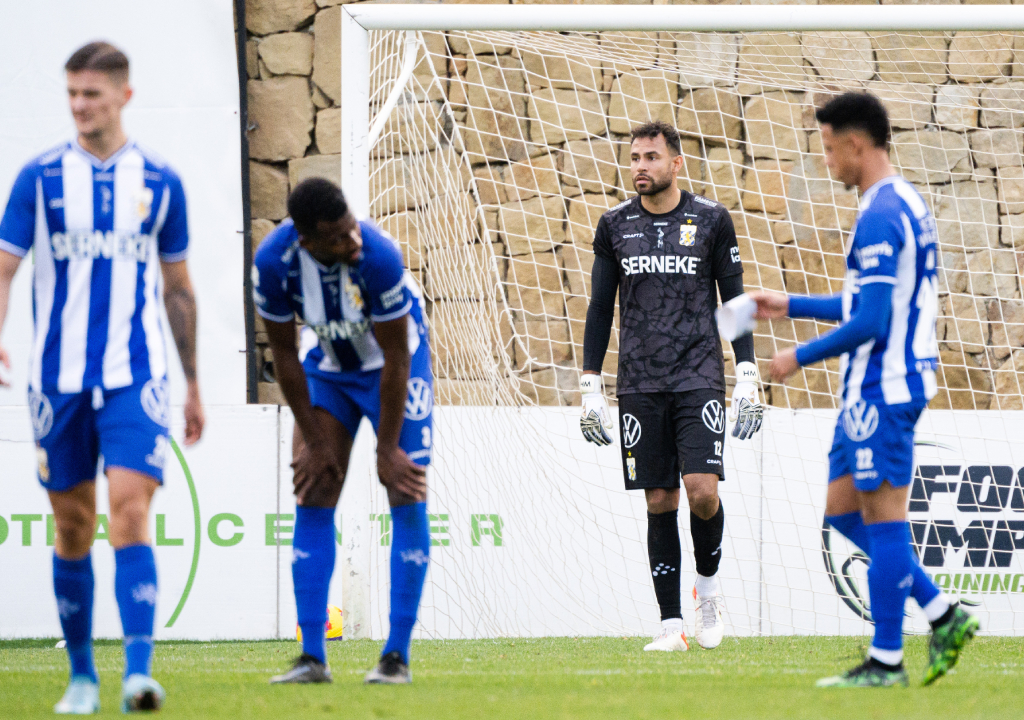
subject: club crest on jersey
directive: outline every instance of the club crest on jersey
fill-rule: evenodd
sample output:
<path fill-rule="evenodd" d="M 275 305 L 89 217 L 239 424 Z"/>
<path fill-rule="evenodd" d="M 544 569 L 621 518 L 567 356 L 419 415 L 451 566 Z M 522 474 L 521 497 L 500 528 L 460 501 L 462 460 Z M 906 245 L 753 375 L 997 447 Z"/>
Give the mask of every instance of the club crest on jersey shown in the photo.
<path fill-rule="evenodd" d="M 148 187 L 143 187 L 138 196 L 137 201 L 137 210 L 141 221 L 148 219 L 151 213 L 154 194 L 152 189 Z"/>
<path fill-rule="evenodd" d="M 845 410 L 843 414 L 843 426 L 848 437 L 857 443 L 866 440 L 872 436 L 877 428 L 879 420 L 879 414 L 876 406 L 867 404 L 862 398 Z"/>
<path fill-rule="evenodd" d="M 412 377 L 407 383 L 408 396 L 405 405 L 405 418 L 415 421 L 425 420 L 432 410 L 433 396 L 433 390 L 429 383 L 418 377 Z"/>
<path fill-rule="evenodd" d="M 692 247 L 695 243 L 697 228 L 697 226 L 690 224 L 684 224 L 680 226 L 680 245 L 686 247 Z"/>
<path fill-rule="evenodd" d="M 45 437 L 51 430 L 54 416 L 52 407 L 47 397 L 43 394 L 38 392 L 30 391 L 28 395 L 29 410 L 35 438 L 37 441 Z"/>
<path fill-rule="evenodd" d="M 642 432 L 641 424 L 637 418 L 631 414 L 624 414 L 621 420 L 621 427 L 622 441 L 625 448 L 632 448 L 639 442 Z"/>
<path fill-rule="evenodd" d="M 724 411 L 721 403 L 717 400 L 710 400 L 702 407 L 702 419 L 706 427 L 714 433 L 722 433 L 724 430 Z"/>
<path fill-rule="evenodd" d="M 346 274 L 343 283 L 345 292 L 350 306 L 357 311 L 363 310 L 364 306 L 363 298 L 358 286 L 352 282 Z"/>

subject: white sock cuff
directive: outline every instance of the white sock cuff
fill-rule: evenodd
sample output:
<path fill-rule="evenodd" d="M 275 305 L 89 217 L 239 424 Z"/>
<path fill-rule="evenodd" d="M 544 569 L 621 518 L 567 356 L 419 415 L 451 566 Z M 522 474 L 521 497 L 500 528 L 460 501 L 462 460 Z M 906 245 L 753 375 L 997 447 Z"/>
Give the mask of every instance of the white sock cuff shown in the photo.
<path fill-rule="evenodd" d="M 868 654 L 875 659 L 882 663 L 895 666 L 902 663 L 903 653 L 903 649 L 891 650 L 879 649 L 872 645 L 869 649 Z"/>
<path fill-rule="evenodd" d="M 662 620 L 662 629 L 674 633 L 682 633 L 683 629 L 683 622 L 681 618 L 670 618 Z"/>
<path fill-rule="evenodd" d="M 945 593 L 940 591 L 938 595 L 930 601 L 922 608 L 929 622 L 934 622 L 940 618 L 950 608 L 951 604 L 948 597 Z"/>
<path fill-rule="evenodd" d="M 695 585 L 698 597 L 706 598 L 717 594 L 719 587 L 717 574 L 708 578 L 697 573 Z"/>

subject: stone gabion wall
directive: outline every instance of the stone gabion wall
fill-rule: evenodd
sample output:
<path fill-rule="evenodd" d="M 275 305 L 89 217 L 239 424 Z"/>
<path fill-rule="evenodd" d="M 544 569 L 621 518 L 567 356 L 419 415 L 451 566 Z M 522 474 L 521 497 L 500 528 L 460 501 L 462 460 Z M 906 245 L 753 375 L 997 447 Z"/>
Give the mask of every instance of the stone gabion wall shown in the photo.
<path fill-rule="evenodd" d="M 630 192 L 627 137 L 635 98 L 647 98 L 643 112 L 674 122 L 684 134 L 684 186 L 723 202 L 733 213 L 749 286 L 794 292 L 838 291 L 844 271 L 841 246 L 855 214 L 856 197 L 829 181 L 813 116 L 814 93 L 782 89 L 777 82 L 677 83 L 654 71 L 624 74 L 613 62 L 582 73 L 576 68 L 531 67 L 531 58 L 501 47 L 434 35 L 427 41 L 432 57 L 415 71 L 425 79 L 436 72 L 465 141 L 476 192 L 468 201 L 484 205 L 477 237 L 492 241 L 513 319 L 559 369 L 537 370 L 521 386 L 540 404 L 576 403 L 575 370 L 580 365 L 592 231 L 600 214 Z M 764 66 L 817 81 L 835 76 L 879 93 L 889 106 L 894 128 L 894 159 L 932 205 L 939 225 L 943 265 L 939 327 L 942 368 L 935 407 L 1020 409 L 1024 361 L 1024 305 L 1019 274 L 1024 262 L 1024 80 L 1024 36 L 969 33 L 913 35 L 807 33 L 802 36 L 753 36 L 737 43 L 730 61 L 740 75 Z M 253 239 L 257 244 L 284 216 L 288 189 L 308 175 L 339 176 L 340 2 L 329 0 L 248 0 L 246 15 Z M 770 386 L 767 395 L 773 405 L 832 407 L 837 383 L 836 363 L 807 370 L 788 387 Z M 822 331 L 809 321 L 784 322 L 760 328 L 755 346 L 762 371 L 775 350 Z M 524 139 L 518 148 L 486 130 L 495 120 L 473 109 L 509 105 L 522 125 L 501 130 L 505 136 Z M 441 361 L 437 372 L 442 393 L 463 381 Z M 260 402 L 281 402 L 280 393 L 272 382 L 259 383 Z M 505 347 L 515 368 L 524 369 L 523 348 Z M 676 37 L 665 34 L 657 52 L 675 53 Z M 424 272 L 423 259 L 412 249 L 406 259 L 416 272 Z M 567 120 L 557 106 L 582 108 L 578 118 Z M 257 320 L 261 356 L 270 357 Z M 504 88 L 479 101 L 484 88 Z M 473 395 L 452 390 L 446 400 Z M 604 368 L 614 373 L 614 351 Z"/>

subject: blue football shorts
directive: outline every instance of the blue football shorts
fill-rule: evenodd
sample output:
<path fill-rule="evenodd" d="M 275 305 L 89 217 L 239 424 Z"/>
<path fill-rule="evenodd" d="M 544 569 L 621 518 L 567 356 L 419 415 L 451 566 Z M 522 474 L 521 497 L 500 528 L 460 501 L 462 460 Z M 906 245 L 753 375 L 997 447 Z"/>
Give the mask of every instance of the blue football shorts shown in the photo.
<path fill-rule="evenodd" d="M 353 438 L 363 416 L 369 418 L 375 433 L 378 429 L 380 418 L 380 371 L 344 373 L 327 373 L 306 367 L 307 382 L 312 406 L 324 409 L 341 422 Z M 403 424 L 399 439 L 399 447 L 416 463 L 423 466 L 430 465 L 432 454 L 432 430 L 433 384 L 429 347 L 422 342 L 411 360 Z"/>
<path fill-rule="evenodd" d="M 78 393 L 29 392 L 29 406 L 37 450 L 39 483 L 48 491 L 65 491 L 96 477 L 99 457 L 103 457 L 105 467 L 120 467 L 146 474 L 162 484 L 165 459 L 169 449 L 169 400 L 167 379 L 161 378 L 112 390 L 94 388 Z"/>
<path fill-rule="evenodd" d="M 914 402 L 895 405 L 875 404 L 861 399 L 850 407 L 841 410 L 835 428 L 833 444 L 829 454 L 829 483 L 845 475 L 852 475 L 856 489 L 865 492 L 876 491 L 884 480 L 895 487 L 903 487 L 911 484 L 913 472 L 914 428 L 927 402 Z"/>

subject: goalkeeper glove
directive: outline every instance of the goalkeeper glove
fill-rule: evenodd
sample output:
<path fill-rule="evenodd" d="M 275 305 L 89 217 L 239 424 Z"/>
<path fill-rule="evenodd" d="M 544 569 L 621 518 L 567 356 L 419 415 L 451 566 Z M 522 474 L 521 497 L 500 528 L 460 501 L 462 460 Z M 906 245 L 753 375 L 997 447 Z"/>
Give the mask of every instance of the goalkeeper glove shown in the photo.
<path fill-rule="evenodd" d="M 759 400 L 758 391 L 759 376 L 756 364 L 749 362 L 741 362 L 736 365 L 736 382 L 732 397 L 728 419 L 735 424 L 731 435 L 741 440 L 749 439 L 761 428 L 763 416 L 763 407 Z"/>
<path fill-rule="evenodd" d="M 612 428 L 612 423 L 608 407 L 602 391 L 602 385 L 601 376 L 594 374 L 583 374 L 580 381 L 580 388 L 582 396 L 582 413 L 580 421 L 581 432 L 587 441 L 604 446 L 611 444 L 612 440 L 609 432 Z"/>

